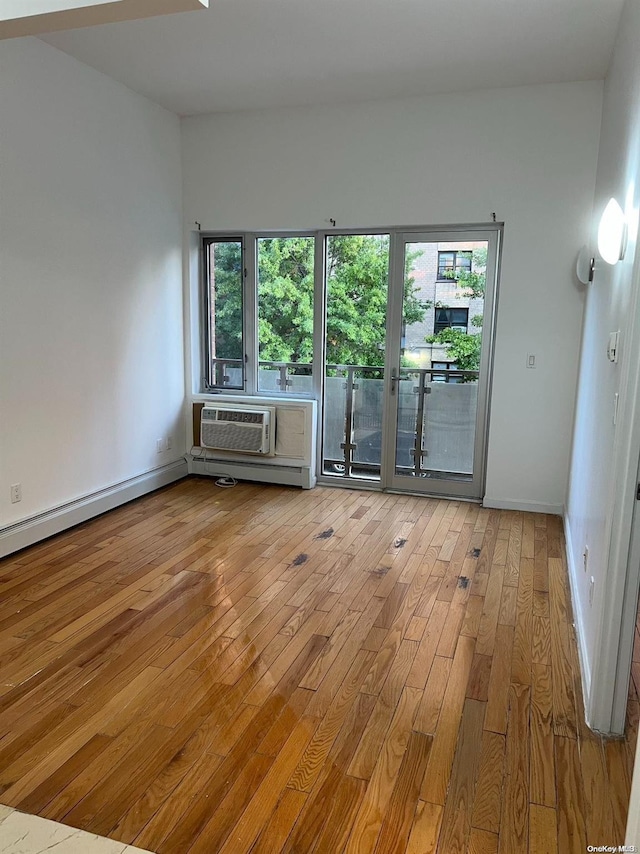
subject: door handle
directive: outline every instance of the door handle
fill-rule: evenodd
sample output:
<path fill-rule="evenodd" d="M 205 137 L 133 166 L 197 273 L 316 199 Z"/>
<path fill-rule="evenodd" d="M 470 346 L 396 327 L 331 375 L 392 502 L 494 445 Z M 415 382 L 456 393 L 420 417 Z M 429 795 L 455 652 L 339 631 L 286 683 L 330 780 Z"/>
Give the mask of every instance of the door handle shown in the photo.
<path fill-rule="evenodd" d="M 391 395 L 396 395 L 396 384 L 399 380 L 399 376 L 394 367 L 391 373 L 391 387 L 390 391 Z"/>

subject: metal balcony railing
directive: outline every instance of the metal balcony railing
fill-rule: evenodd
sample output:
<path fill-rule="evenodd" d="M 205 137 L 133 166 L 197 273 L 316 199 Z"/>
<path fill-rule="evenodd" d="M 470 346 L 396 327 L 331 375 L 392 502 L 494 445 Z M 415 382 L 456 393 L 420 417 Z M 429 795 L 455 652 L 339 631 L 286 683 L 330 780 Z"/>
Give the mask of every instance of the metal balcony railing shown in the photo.
<path fill-rule="evenodd" d="M 215 388 L 244 389 L 244 364 L 242 359 L 219 359 L 215 358 L 211 360 L 211 386 Z"/>
<path fill-rule="evenodd" d="M 323 473 L 346 478 L 352 477 L 379 478 L 382 453 L 382 422 L 384 407 L 383 390 L 384 368 L 355 365 L 328 365 L 325 383 L 325 407 L 323 449 Z M 478 371 L 402 368 L 399 373 L 396 392 L 398 399 L 395 463 L 396 473 L 412 477 L 423 477 L 433 474 L 434 464 L 438 472 L 448 471 L 465 476 L 471 473 L 467 458 L 472 451 L 471 443 L 463 439 L 463 452 L 454 449 L 452 441 L 449 450 L 442 448 L 442 438 L 449 430 L 447 423 L 432 429 L 432 437 L 439 444 L 438 463 L 433 458 L 426 463 L 431 450 L 427 446 L 427 426 L 429 422 L 427 400 L 434 383 L 477 384 Z M 331 389 L 332 375 L 343 379 L 343 401 Z M 341 433 L 342 441 L 336 441 L 337 432 Z M 454 395 L 459 398 L 463 396 L 461 389 Z M 469 414 L 475 421 L 475 409 Z M 337 416 L 336 409 L 341 410 L 341 417 Z"/>
<path fill-rule="evenodd" d="M 379 478 L 381 465 L 384 367 L 374 366 L 330 364 L 326 366 L 322 473 L 344 478 Z M 395 473 L 415 477 L 428 476 L 434 469 L 434 460 L 426 462 L 431 450 L 427 446 L 426 430 L 428 406 L 427 400 L 434 384 L 476 384 L 479 372 L 446 369 L 400 368 L 397 385 L 398 404 Z M 291 394 L 312 393 L 312 364 L 260 361 L 258 383 L 260 390 Z M 217 388 L 243 388 L 243 360 L 213 359 L 212 374 Z M 464 458 L 469 454 L 464 450 L 438 454 L 445 460 L 436 465 L 436 470 L 447 466 L 451 471 L 465 474 L 469 465 Z M 444 418 L 439 434 L 446 436 L 448 426 Z"/>

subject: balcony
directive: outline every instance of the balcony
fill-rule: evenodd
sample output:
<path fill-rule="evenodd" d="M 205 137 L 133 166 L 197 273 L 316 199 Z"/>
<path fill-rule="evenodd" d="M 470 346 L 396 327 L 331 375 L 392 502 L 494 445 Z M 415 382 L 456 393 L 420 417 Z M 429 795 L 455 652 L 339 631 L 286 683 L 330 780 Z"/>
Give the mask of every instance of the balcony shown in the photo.
<path fill-rule="evenodd" d="M 478 382 L 478 372 L 440 369 L 402 368 L 397 383 L 397 436 L 395 454 L 395 474 L 408 477 L 443 477 L 467 480 L 472 477 Z M 322 437 L 322 474 L 337 478 L 353 478 L 378 481 L 380 477 L 383 441 L 384 387 L 384 368 L 355 365 L 327 365 L 325 380 L 324 433 Z M 260 392 L 308 396 L 313 394 L 312 365 L 261 361 L 259 365 L 258 383 Z M 242 360 L 215 360 L 212 365 L 218 388 L 242 388 Z"/>

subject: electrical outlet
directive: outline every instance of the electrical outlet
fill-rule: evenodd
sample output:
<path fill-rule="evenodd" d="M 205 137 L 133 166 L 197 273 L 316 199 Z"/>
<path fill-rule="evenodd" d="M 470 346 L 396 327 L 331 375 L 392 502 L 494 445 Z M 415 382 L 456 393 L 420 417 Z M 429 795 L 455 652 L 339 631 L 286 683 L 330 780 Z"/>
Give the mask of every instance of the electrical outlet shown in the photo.
<path fill-rule="evenodd" d="M 164 443 L 162 438 L 158 438 L 157 440 L 156 447 L 157 453 L 160 454 L 163 452 L 164 448 Z"/>
<path fill-rule="evenodd" d="M 585 572 L 587 572 L 589 555 L 589 547 L 585 545 L 585 547 L 583 553 L 583 568 Z"/>
<path fill-rule="evenodd" d="M 595 580 L 593 576 L 590 577 L 589 590 L 589 605 L 592 607 L 593 603 Z"/>
<path fill-rule="evenodd" d="M 10 486 L 11 503 L 19 503 L 22 499 L 22 488 L 20 483 L 17 483 Z"/>
<path fill-rule="evenodd" d="M 172 437 L 170 434 L 166 439 L 166 450 L 168 451 L 172 449 Z"/>

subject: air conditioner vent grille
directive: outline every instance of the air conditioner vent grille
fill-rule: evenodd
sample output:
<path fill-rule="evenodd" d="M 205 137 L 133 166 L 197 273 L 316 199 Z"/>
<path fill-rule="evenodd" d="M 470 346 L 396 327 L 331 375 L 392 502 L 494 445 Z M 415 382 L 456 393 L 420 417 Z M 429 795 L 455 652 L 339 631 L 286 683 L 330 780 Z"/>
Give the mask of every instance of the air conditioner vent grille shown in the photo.
<path fill-rule="evenodd" d="M 202 444 L 206 447 L 210 447 L 229 450 L 240 450 L 259 453 L 263 451 L 263 431 L 262 424 L 250 425 L 231 422 L 223 423 L 221 419 L 213 423 L 203 419 L 201 427 L 202 433 Z"/>

